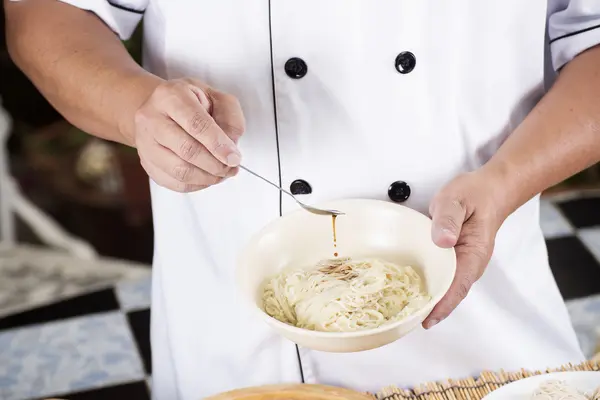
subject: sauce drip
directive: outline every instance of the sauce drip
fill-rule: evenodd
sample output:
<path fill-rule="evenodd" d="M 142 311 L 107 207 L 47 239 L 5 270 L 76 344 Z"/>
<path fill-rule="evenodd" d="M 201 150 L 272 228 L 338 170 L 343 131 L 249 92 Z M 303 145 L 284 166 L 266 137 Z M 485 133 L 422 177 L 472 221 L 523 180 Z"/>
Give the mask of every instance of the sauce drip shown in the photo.
<path fill-rule="evenodd" d="M 336 225 L 336 221 L 337 215 L 332 215 L 332 224 L 333 236 L 333 240 L 334 248 L 337 248 L 337 244 Z M 334 257 L 338 257 L 338 253 L 336 252 L 334 252 Z"/>

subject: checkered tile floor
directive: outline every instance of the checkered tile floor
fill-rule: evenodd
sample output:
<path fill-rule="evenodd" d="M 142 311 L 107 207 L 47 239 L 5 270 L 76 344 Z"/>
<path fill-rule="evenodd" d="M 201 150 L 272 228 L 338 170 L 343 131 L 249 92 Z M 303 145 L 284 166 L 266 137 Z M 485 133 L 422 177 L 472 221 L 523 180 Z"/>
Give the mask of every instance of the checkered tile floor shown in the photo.
<path fill-rule="evenodd" d="M 149 332 L 150 310 L 150 277 L 118 284 L 113 288 L 93 292 L 46 306 L 0 318 L 0 400 L 40 399 L 50 397 L 57 397 L 73 400 L 90 400 L 112 398 L 135 400 L 149 399 L 149 383 L 151 372 Z M 584 351 L 591 357 L 600 334 L 600 196 L 566 197 L 542 201 L 541 222 L 547 241 L 551 266 L 563 295 L 566 299 Z"/>
<path fill-rule="evenodd" d="M 135 400 L 149 399 L 149 377 L 151 373 L 149 332 L 150 314 L 150 277 L 137 281 L 122 283 L 115 287 L 79 296 L 50 305 L 0 319 L 0 400 L 40 399 L 51 396 L 73 400 L 90 400 L 112 398 Z"/>

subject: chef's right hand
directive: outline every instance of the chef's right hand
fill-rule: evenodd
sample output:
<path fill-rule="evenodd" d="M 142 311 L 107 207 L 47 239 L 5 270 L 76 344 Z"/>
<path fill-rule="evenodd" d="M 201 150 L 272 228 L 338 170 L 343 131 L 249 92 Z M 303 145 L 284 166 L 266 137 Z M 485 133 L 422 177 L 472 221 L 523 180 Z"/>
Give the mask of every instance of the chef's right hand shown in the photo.
<path fill-rule="evenodd" d="M 135 144 L 143 167 L 151 178 L 159 185 L 178 192 L 190 192 L 200 190 L 216 184 L 236 174 L 241 160 L 241 155 L 236 145 L 245 128 L 245 122 L 239 102 L 235 97 L 216 90 L 198 81 L 190 79 L 167 81 L 158 86 L 147 100 L 137 111 L 135 118 Z"/>

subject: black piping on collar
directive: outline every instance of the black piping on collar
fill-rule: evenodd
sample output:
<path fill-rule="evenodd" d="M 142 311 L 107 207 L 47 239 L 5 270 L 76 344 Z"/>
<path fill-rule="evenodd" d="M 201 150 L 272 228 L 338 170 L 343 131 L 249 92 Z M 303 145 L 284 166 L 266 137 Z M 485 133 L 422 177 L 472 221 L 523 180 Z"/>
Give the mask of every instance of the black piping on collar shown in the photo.
<path fill-rule="evenodd" d="M 144 10 L 139 10 L 128 7 L 115 2 L 114 0 L 107 0 L 108 4 L 115 8 L 125 11 L 137 14 L 144 14 Z"/>
<path fill-rule="evenodd" d="M 600 28 L 600 24 L 593 26 L 576 31 L 572 32 L 562 35 L 550 40 L 550 44 L 551 44 L 562 39 L 564 39 L 570 37 Z"/>

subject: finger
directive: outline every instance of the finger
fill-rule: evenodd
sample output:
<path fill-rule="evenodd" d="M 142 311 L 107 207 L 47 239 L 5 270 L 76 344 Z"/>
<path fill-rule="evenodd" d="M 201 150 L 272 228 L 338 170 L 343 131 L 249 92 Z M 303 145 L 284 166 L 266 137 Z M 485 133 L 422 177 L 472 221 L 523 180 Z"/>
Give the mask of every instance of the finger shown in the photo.
<path fill-rule="evenodd" d="M 152 148 L 146 151 L 153 153 L 150 160 L 154 165 L 171 177 L 180 182 L 202 186 L 209 186 L 217 184 L 224 180 L 224 177 L 216 176 L 182 159 L 170 150 L 157 143 Z"/>
<path fill-rule="evenodd" d="M 207 93 L 212 105 L 211 115 L 220 128 L 231 138 L 233 142 L 237 144 L 245 129 L 245 120 L 241 106 L 237 98 L 228 94 L 208 89 Z"/>
<path fill-rule="evenodd" d="M 432 217 L 432 239 L 437 246 L 447 248 L 455 246 L 460 236 L 462 226 L 466 218 L 466 208 L 460 200 L 456 199 L 442 197 L 433 201 L 431 209 Z"/>
<path fill-rule="evenodd" d="M 177 89 L 179 96 L 173 97 L 169 97 L 169 101 L 164 104 L 165 112 L 189 134 L 203 145 L 217 160 L 226 165 L 232 167 L 237 167 L 241 160 L 241 155 L 235 144 L 217 124 L 208 111 L 205 105 L 200 102 L 196 93 L 191 90 L 189 85 L 182 83 L 178 83 Z"/>
<path fill-rule="evenodd" d="M 463 229 L 463 235 L 460 240 L 461 242 L 455 248 L 457 260 L 457 268 L 455 276 L 449 290 L 432 311 L 423 323 L 424 328 L 429 329 L 444 319 L 465 299 L 474 283 L 480 278 L 488 264 L 493 245 L 485 244 L 485 242 L 474 226 L 466 225 Z"/>
<path fill-rule="evenodd" d="M 168 149 L 183 160 L 215 176 L 224 177 L 233 176 L 235 173 L 234 168 L 225 165 L 218 160 L 199 142 L 187 133 L 178 125 L 173 121 L 165 119 L 164 125 L 155 126 L 156 129 L 160 130 L 161 134 L 155 136 L 156 142 Z"/>
<path fill-rule="evenodd" d="M 141 163 L 143 167 L 154 182 L 163 187 L 177 192 L 184 193 L 193 192 L 201 190 L 207 188 L 207 186 L 201 185 L 196 185 L 178 181 L 174 178 L 170 176 L 165 172 L 151 162 L 141 159 Z"/>
<path fill-rule="evenodd" d="M 447 293 L 434 308 L 430 314 L 423 323 L 424 328 L 429 329 L 436 325 L 447 317 L 460 303 L 467 295 L 469 291 L 476 279 L 477 271 L 479 267 L 475 262 L 475 258 L 464 253 L 460 258 L 457 253 L 457 271 L 453 281 Z"/>

